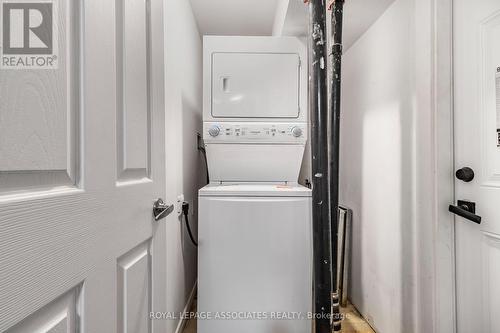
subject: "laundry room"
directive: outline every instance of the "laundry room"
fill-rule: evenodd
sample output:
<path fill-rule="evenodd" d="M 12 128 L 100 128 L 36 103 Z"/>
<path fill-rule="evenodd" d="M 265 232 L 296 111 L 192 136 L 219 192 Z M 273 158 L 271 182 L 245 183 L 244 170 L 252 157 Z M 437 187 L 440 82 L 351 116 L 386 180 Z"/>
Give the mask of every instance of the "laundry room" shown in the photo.
<path fill-rule="evenodd" d="M 496 0 L 71 0 L 0 0 L 0 332 L 11 333 L 332 333 L 500 333 L 500 287 L 500 209 L 500 90 L 500 3 Z"/>

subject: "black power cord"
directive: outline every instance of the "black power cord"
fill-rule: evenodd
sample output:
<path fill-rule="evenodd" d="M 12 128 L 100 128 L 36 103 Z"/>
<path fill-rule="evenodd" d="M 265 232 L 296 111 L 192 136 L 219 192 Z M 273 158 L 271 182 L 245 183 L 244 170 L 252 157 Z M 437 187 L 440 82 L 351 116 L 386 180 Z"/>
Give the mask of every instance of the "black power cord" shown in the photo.
<path fill-rule="evenodd" d="M 183 202 L 182 207 L 182 213 L 183 213 L 186 225 L 191 242 L 197 247 L 198 245 L 197 241 L 194 239 L 191 228 L 189 222 L 188 216 L 189 210 L 189 203 L 185 202 Z"/>
<path fill-rule="evenodd" d="M 207 155 L 203 139 L 200 133 L 197 133 L 197 137 L 198 149 L 202 154 L 205 162 L 206 172 L 206 181 L 208 185 L 210 182 L 209 177 L 208 164 Z"/>

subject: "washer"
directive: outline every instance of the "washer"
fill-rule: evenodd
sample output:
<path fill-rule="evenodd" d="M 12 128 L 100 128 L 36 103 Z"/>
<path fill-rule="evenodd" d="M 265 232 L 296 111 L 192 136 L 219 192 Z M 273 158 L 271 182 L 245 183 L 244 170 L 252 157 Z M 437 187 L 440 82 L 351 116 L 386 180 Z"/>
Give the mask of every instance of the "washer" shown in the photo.
<path fill-rule="evenodd" d="M 311 331 L 311 322 L 308 318 L 312 310 L 312 275 L 311 260 L 312 256 L 311 191 L 305 187 L 276 185 L 210 185 L 199 191 L 199 212 L 203 219 L 199 226 L 199 291 L 198 310 L 201 317 L 211 312 L 207 319 L 198 319 L 198 332 L 203 333 L 303 333 Z M 221 318 L 219 314 L 231 314 Z"/>

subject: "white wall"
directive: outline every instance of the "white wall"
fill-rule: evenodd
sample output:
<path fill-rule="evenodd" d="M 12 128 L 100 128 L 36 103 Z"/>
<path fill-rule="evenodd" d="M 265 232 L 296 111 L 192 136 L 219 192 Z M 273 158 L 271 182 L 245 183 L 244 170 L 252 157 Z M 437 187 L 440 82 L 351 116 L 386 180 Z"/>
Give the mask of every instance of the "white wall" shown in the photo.
<path fill-rule="evenodd" d="M 197 191 L 203 184 L 205 177 L 204 163 L 197 149 L 196 133 L 201 131 L 202 117 L 202 40 L 189 1 L 183 0 L 165 0 L 165 15 L 166 97 L 166 144 L 167 202 L 175 202 L 178 195 L 184 194 L 186 199 L 190 204 L 190 221 L 196 235 L 197 213 Z M 167 221 L 167 310 L 177 313 L 183 310 L 196 281 L 197 273 L 197 249 L 190 243 L 188 234 L 184 224 L 179 218 Z M 174 333 L 179 322 L 171 320 L 168 324 L 168 333 Z"/>
<path fill-rule="evenodd" d="M 272 34 L 274 36 L 282 36 L 283 34 L 283 27 L 284 27 L 287 16 L 288 9 L 290 0 L 278 0 L 276 8 L 276 12 L 273 25 Z"/>
<path fill-rule="evenodd" d="M 420 50 L 428 51 L 431 44 L 427 29 L 419 30 L 418 5 L 416 0 L 398 0 L 345 52 L 343 72 L 343 107 L 341 137 L 341 203 L 354 210 L 353 223 L 350 296 L 353 303 L 369 321 L 378 332 L 389 333 L 432 332 L 432 290 L 421 288 L 426 282 L 420 279 L 433 279 L 429 265 L 433 259 L 425 257 L 432 252 L 432 233 L 427 233 L 428 241 L 423 241 L 421 236 L 426 234 L 425 226 L 430 222 L 425 214 L 419 214 L 417 208 L 425 209 L 423 192 L 432 200 L 432 190 L 420 181 L 431 168 L 430 128 L 423 117 L 429 115 L 429 110 L 423 102 L 429 97 L 425 94 L 431 90 L 430 73 L 422 72 L 425 65 L 417 56 L 431 57 Z M 427 206 L 430 213 L 433 207 Z M 426 319 L 423 323 L 417 318 Z"/>

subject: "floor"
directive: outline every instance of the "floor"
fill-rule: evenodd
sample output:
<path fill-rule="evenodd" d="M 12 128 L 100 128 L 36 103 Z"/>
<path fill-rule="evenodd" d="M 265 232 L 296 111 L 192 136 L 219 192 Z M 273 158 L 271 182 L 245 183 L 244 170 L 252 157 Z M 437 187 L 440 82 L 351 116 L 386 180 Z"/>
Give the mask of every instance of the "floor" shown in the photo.
<path fill-rule="evenodd" d="M 342 333 L 375 333 L 372 329 L 361 316 L 357 310 L 349 303 L 346 308 L 342 308 L 342 313 L 346 316 L 342 323 Z M 197 333 L 197 324 L 196 319 L 190 319 L 184 329 L 183 333 Z M 195 300 L 190 311 L 196 311 L 196 300 Z"/>
<path fill-rule="evenodd" d="M 346 316 L 342 322 L 342 333 L 375 333 L 373 329 L 369 325 L 363 318 L 352 304 L 348 303 L 346 307 L 341 309 L 342 313 Z"/>

